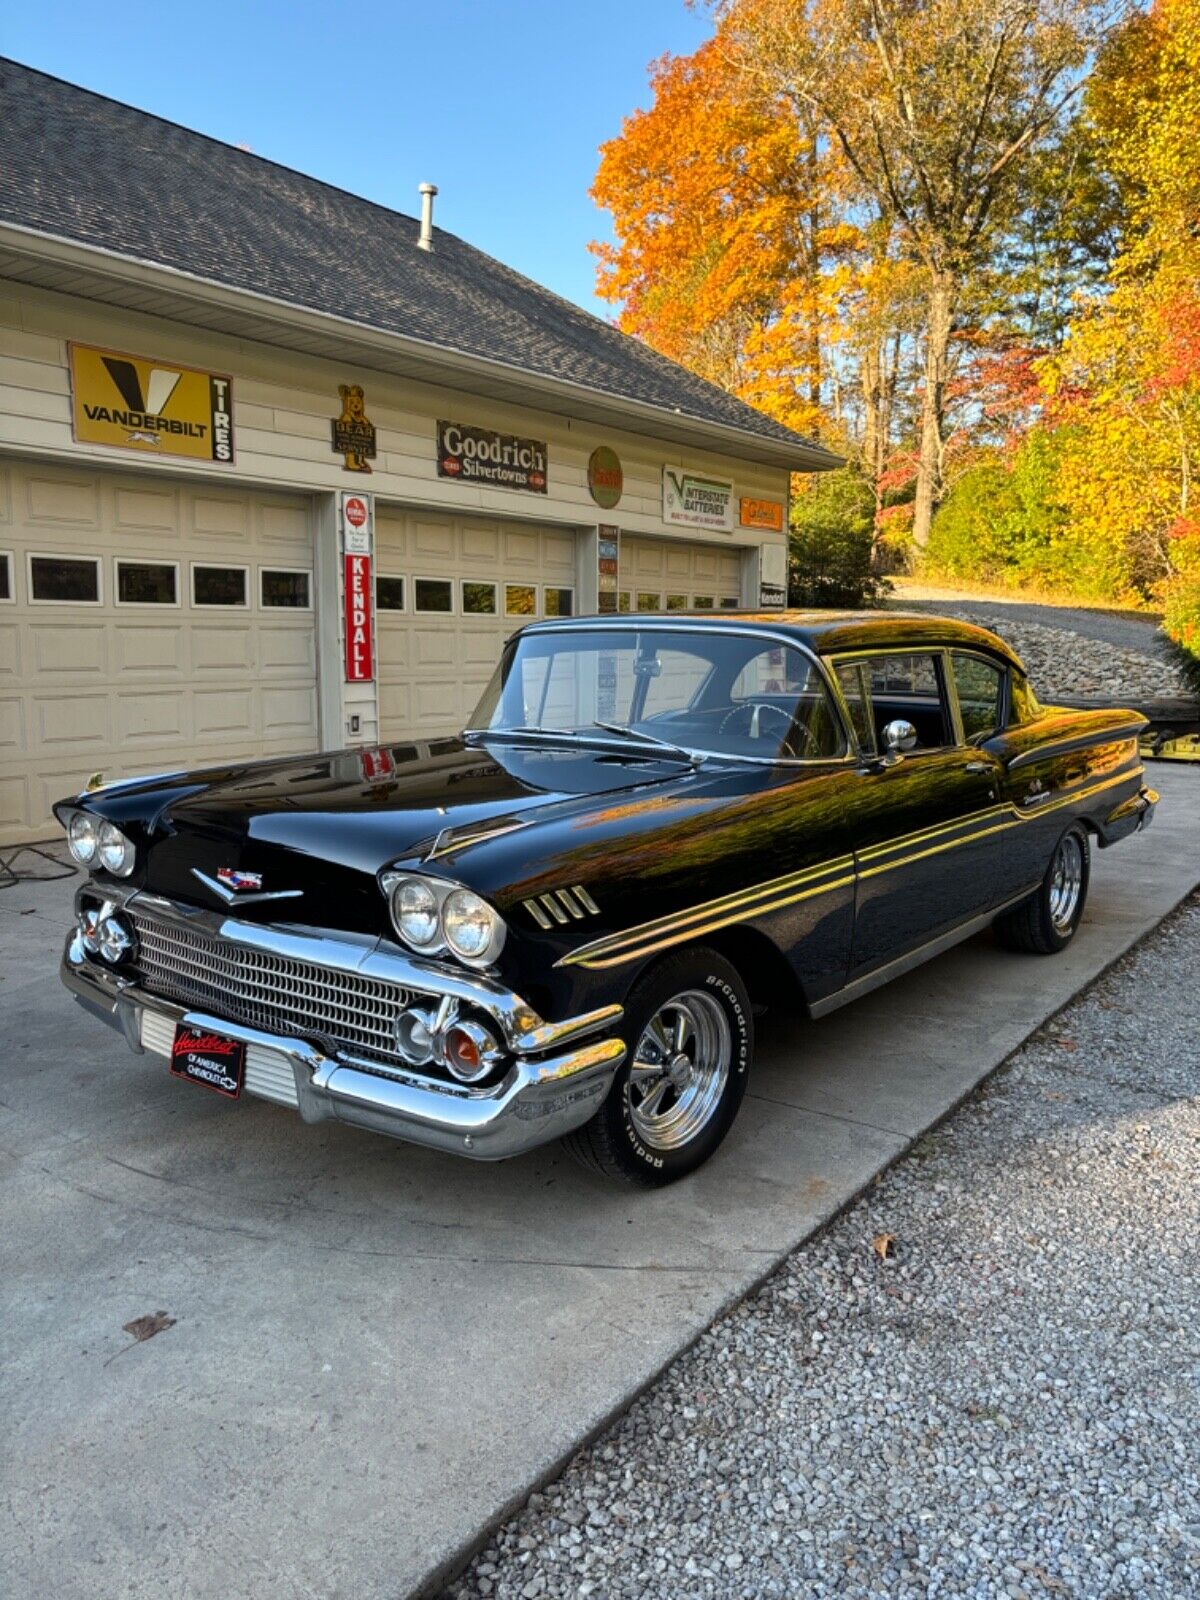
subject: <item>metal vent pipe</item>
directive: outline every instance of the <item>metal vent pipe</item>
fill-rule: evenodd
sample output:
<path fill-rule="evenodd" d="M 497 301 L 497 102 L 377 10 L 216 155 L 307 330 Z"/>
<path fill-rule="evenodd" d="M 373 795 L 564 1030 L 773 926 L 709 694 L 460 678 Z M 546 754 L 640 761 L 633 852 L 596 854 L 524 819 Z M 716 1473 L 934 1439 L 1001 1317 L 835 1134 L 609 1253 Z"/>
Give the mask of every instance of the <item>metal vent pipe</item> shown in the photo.
<path fill-rule="evenodd" d="M 421 215 L 418 247 L 431 252 L 433 245 L 433 199 L 438 193 L 437 185 L 423 181 L 419 186 L 419 192 L 421 196 Z"/>

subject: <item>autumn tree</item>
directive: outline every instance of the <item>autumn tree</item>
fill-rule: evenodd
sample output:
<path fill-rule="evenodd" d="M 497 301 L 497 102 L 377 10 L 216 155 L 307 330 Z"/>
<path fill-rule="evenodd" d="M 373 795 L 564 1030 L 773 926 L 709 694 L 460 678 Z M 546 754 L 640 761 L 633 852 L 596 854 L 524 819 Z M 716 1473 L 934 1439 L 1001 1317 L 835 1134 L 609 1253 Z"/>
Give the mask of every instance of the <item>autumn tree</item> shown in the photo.
<path fill-rule="evenodd" d="M 1111 21 L 1116 0 L 724 0 L 718 14 L 738 69 L 791 106 L 798 126 L 817 121 L 835 145 L 877 214 L 897 228 L 924 274 L 923 384 L 913 534 L 919 546 L 927 541 L 933 512 L 942 492 L 952 334 L 967 288 L 992 257 L 1020 202 L 1020 180 L 1034 153 L 1077 99 L 1091 52 Z"/>

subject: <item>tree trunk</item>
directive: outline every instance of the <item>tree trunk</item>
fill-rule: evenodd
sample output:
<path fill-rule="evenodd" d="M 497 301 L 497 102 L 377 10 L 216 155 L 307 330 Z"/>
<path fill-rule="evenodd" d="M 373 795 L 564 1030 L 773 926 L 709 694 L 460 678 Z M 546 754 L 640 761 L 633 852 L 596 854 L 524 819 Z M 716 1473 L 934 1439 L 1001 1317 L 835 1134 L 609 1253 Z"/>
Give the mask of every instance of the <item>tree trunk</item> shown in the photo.
<path fill-rule="evenodd" d="M 931 277 L 926 331 L 920 450 L 912 537 L 919 550 L 928 544 L 933 514 L 942 494 L 942 475 L 943 431 L 951 329 L 957 294 L 957 285 L 951 274 L 938 270 Z"/>

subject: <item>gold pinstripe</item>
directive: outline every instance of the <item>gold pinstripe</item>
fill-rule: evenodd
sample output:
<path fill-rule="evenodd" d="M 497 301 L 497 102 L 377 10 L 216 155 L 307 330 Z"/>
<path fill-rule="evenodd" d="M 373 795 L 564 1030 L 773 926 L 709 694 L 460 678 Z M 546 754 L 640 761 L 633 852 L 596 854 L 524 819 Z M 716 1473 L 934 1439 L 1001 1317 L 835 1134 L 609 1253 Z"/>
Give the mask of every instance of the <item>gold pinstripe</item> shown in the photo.
<path fill-rule="evenodd" d="M 799 872 L 612 935 L 582 946 L 559 959 L 558 966 L 578 965 L 591 969 L 611 967 L 648 956 L 671 945 L 836 889 L 854 881 L 853 857 L 846 855 Z M 860 852 L 860 859 L 870 861 L 904 850 L 905 854 L 858 870 L 859 879 L 875 876 L 1042 817 L 1144 774 L 1141 766 L 1064 795 L 1027 813 L 1008 801 Z M 990 827 L 970 826 L 1000 818 Z M 821 881 L 836 873 L 843 874 L 828 881 Z M 946 840 L 946 833 L 961 835 Z M 914 851 L 912 845 L 929 845 Z"/>

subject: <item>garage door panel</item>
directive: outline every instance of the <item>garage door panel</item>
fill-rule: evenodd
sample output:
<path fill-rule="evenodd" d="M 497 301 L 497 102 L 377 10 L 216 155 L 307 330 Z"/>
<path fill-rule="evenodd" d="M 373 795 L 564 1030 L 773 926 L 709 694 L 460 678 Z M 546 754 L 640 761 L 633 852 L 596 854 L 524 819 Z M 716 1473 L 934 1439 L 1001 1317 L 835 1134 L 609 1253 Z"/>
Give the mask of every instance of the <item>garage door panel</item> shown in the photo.
<path fill-rule="evenodd" d="M 304 688 L 263 687 L 261 693 L 263 724 L 271 730 L 271 737 L 293 738 L 316 724 L 316 701 L 315 690 Z"/>
<path fill-rule="evenodd" d="M 35 621 L 31 628 L 33 669 L 40 677 L 52 677 L 73 674 L 105 674 L 108 670 L 108 624 L 101 622 L 50 623 Z"/>
<path fill-rule="evenodd" d="M 193 670 L 207 674 L 220 671 L 248 671 L 252 670 L 254 654 L 252 635 L 249 625 L 238 628 L 227 625 L 194 628 L 191 635 Z"/>
<path fill-rule="evenodd" d="M 500 535 L 497 527 L 477 526 L 468 524 L 464 526 L 461 537 L 463 558 L 468 561 L 485 561 L 495 564 L 500 558 Z"/>
<path fill-rule="evenodd" d="M 193 714 L 197 738 L 219 734 L 245 734 L 248 738 L 254 725 L 253 696 L 248 689 L 221 688 L 223 689 L 195 692 L 193 696 Z"/>
<path fill-rule="evenodd" d="M 506 530 L 504 536 L 504 559 L 507 565 L 535 569 L 539 564 L 539 540 L 536 534 Z"/>
<path fill-rule="evenodd" d="M 415 663 L 421 669 L 432 667 L 455 665 L 457 634 L 449 629 L 439 629 L 418 627 L 413 630 L 412 639 Z"/>
<path fill-rule="evenodd" d="M 312 612 L 262 610 L 253 589 L 247 608 L 198 608 L 192 604 L 189 570 L 192 563 L 245 566 L 254 582 L 260 566 L 313 568 L 312 518 L 307 497 L 162 478 L 140 470 L 98 470 L 8 461 L 4 469 L 11 485 L 13 521 L 0 535 L 0 547 L 13 551 L 17 597 L 0 612 L 0 845 L 55 836 L 49 805 L 99 769 L 113 778 L 318 747 L 314 616 Z M 28 597 L 27 556 L 32 550 L 101 560 L 102 604 L 33 604 Z M 113 587 L 116 557 L 179 563 L 179 604 L 117 605 Z"/>
<path fill-rule="evenodd" d="M 23 776 L 0 777 L 0 828 L 14 834 L 24 834 L 28 829 L 30 823 L 28 784 Z"/>
<path fill-rule="evenodd" d="M 459 719 L 458 698 L 458 684 L 452 680 L 418 682 L 412 689 L 414 713 L 419 725 L 423 727 L 446 729 L 454 725 Z"/>
<path fill-rule="evenodd" d="M 101 517 L 99 484 L 95 478 L 72 474 L 61 475 L 48 472 L 39 472 L 26 477 L 25 513 L 30 524 L 98 528 Z"/>
<path fill-rule="evenodd" d="M 12 471 L 6 466 L 0 465 L 0 526 L 8 526 L 12 524 L 14 517 L 12 490 Z"/>
<path fill-rule="evenodd" d="M 315 641 L 311 628 L 277 629 L 266 628 L 261 631 L 258 638 L 261 670 L 265 672 L 284 672 L 311 675 L 315 673 Z"/>
<path fill-rule="evenodd" d="M 439 522 L 432 522 L 416 519 L 412 524 L 409 542 L 410 551 L 413 555 L 452 558 L 454 554 L 454 531 L 451 525 Z"/>
<path fill-rule="evenodd" d="M 0 701 L 0 750 L 18 750 L 24 747 L 24 706 L 22 700 L 14 697 Z"/>
<path fill-rule="evenodd" d="M 16 623 L 2 623 L 0 627 L 0 676 L 16 676 L 20 669 L 20 653 L 21 631 Z"/>
<path fill-rule="evenodd" d="M 145 487 L 117 487 L 114 497 L 114 525 L 117 530 L 134 532 L 151 531 L 163 534 L 173 541 L 178 537 L 179 515 L 178 495 L 174 490 Z"/>
<path fill-rule="evenodd" d="M 111 742 L 109 702 L 106 694 L 89 695 L 68 693 L 58 696 L 36 696 L 33 701 L 33 729 L 35 742 L 47 745 L 103 746 Z"/>
<path fill-rule="evenodd" d="M 499 659 L 505 635 L 504 630 L 494 630 L 489 628 L 476 631 L 464 630 L 460 638 L 461 660 L 465 666 L 486 666 L 490 671 Z"/>
<path fill-rule="evenodd" d="M 114 716 L 114 735 L 119 745 L 158 744 L 180 742 L 190 735 L 186 726 L 187 700 L 183 691 L 162 691 L 155 693 L 131 694 L 121 692 L 116 697 Z"/>
<path fill-rule="evenodd" d="M 381 727 L 387 730 L 408 727 L 412 720 L 411 701 L 408 685 L 394 682 L 381 682 L 379 690 L 379 711 Z M 396 734 L 389 732 L 386 737 L 396 737 Z"/>
<path fill-rule="evenodd" d="M 190 530 L 198 535 L 225 540 L 235 540 L 243 544 L 247 543 L 250 535 L 250 514 L 248 502 L 242 497 L 212 497 L 197 493 L 192 499 L 191 507 Z"/>

